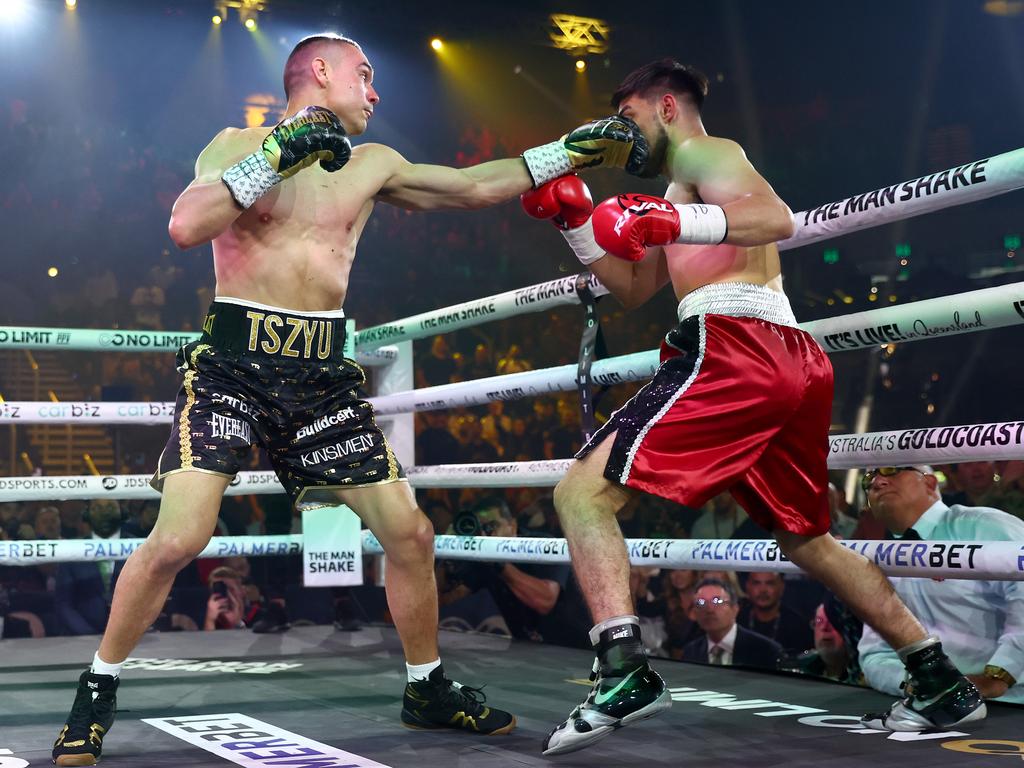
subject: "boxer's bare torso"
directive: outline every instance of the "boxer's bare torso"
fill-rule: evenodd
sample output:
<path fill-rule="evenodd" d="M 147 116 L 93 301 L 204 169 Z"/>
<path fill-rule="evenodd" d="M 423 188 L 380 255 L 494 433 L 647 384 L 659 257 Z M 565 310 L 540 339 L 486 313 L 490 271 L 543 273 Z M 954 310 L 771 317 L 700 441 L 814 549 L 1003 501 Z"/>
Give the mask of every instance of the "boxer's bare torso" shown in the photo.
<path fill-rule="evenodd" d="M 778 247 L 773 243 L 747 247 L 724 244 L 714 246 L 677 244 L 664 247 L 669 275 L 677 300 L 703 285 L 726 282 L 741 282 L 762 285 L 782 292 L 781 270 Z M 721 205 L 732 201 L 726 198 L 702 200 L 695 183 L 687 177 L 687 154 L 700 152 L 702 143 L 722 141 L 713 137 L 699 136 L 688 139 L 679 149 L 672 167 L 672 179 L 664 197 L 675 204 L 710 203 Z"/>
<path fill-rule="evenodd" d="M 372 211 L 375 200 L 402 161 L 397 152 L 378 144 L 366 144 L 355 147 L 348 165 L 330 174 L 315 164 L 273 188 L 212 241 L 218 295 L 303 311 L 321 311 L 337 309 L 343 305 L 359 239 Z M 258 148 L 270 130 L 266 128 L 227 129 L 202 153 L 197 164 L 197 178 L 217 174 Z"/>

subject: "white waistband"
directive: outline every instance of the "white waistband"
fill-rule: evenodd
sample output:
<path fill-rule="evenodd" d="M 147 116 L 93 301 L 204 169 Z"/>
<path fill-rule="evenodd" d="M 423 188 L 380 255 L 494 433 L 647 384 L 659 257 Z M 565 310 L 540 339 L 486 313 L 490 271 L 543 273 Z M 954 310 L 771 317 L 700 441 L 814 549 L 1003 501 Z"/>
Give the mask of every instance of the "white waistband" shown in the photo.
<path fill-rule="evenodd" d="M 227 303 L 295 316 L 302 316 L 322 318 L 341 318 L 345 317 L 343 308 L 339 308 L 335 310 L 317 311 L 296 310 L 292 309 L 271 306 L 256 302 L 224 296 L 215 296 L 214 302 Z"/>
<path fill-rule="evenodd" d="M 718 283 L 702 286 L 684 296 L 678 306 L 677 315 L 680 322 L 687 317 L 696 315 L 715 314 L 737 317 L 746 317 L 758 319 L 784 326 L 796 327 L 797 323 L 788 299 L 785 294 L 762 285 L 743 283 Z"/>

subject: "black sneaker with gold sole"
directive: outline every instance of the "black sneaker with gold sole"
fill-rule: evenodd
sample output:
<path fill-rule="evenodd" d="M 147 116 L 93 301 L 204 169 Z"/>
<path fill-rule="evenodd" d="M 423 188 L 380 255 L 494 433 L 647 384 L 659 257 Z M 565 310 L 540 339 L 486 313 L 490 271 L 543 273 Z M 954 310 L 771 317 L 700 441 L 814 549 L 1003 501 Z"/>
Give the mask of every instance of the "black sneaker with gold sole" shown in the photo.
<path fill-rule="evenodd" d="M 52 755 L 53 762 L 59 766 L 91 766 L 97 763 L 101 755 L 103 738 L 112 726 L 116 715 L 116 693 L 120 679 L 109 675 L 100 675 L 85 671 L 80 677 L 77 693 L 69 716 L 54 745 Z"/>
<path fill-rule="evenodd" d="M 446 678 L 442 666 L 433 670 L 426 681 L 408 683 L 405 690 L 401 720 L 405 727 L 415 729 L 435 729 L 450 728 L 488 735 L 506 734 L 513 730 L 516 724 L 516 718 L 510 713 L 484 705 L 485 697 L 480 689 L 463 686 Z"/>

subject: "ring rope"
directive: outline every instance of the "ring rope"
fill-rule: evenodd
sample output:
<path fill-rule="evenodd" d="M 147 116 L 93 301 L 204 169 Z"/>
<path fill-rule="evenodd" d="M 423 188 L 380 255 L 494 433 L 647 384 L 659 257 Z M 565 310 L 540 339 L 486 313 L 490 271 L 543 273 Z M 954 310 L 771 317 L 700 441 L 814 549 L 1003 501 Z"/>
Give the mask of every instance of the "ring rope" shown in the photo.
<path fill-rule="evenodd" d="M 1024 421 L 921 428 L 830 436 L 828 463 L 829 469 L 854 469 L 870 466 L 955 463 L 971 461 L 1024 459 Z M 406 474 L 411 485 L 418 488 L 505 487 L 550 487 L 555 485 L 569 469 L 573 459 L 538 461 L 420 466 L 407 467 Z M 89 499 L 101 497 L 121 499 L 157 499 L 160 495 L 149 486 L 150 474 L 129 475 L 35 476 L 0 477 L 0 502 L 64 499 Z M 273 471 L 258 472 L 240 472 L 225 493 L 230 495 L 284 493 Z"/>
<path fill-rule="evenodd" d="M 1022 282 L 803 323 L 800 327 L 810 333 L 827 351 L 836 352 L 868 348 L 890 343 L 903 343 L 1024 324 L 1024 286 Z M 394 393 L 369 399 L 378 415 L 484 404 L 494 400 L 513 400 L 528 396 L 577 389 L 578 365 L 561 366 Z M 160 424 L 169 422 L 173 413 L 173 403 L 18 401 L 0 404 L 0 423 L 26 423 Z M 658 350 L 650 350 L 594 361 L 591 378 L 598 384 L 607 385 L 650 379 L 658 368 Z M 375 352 L 390 352 L 390 347 Z"/>
<path fill-rule="evenodd" d="M 873 561 L 889 576 L 1024 581 L 1024 542 L 982 541 L 954 542 L 844 540 L 840 543 Z M 674 569 L 703 569 L 757 571 L 801 572 L 781 552 L 773 540 L 626 539 L 631 564 Z M 435 554 L 439 559 L 554 564 L 571 563 L 565 538 L 476 537 L 444 535 L 435 537 Z M 42 563 L 124 560 L 146 540 L 142 539 L 123 539 L 112 541 L 91 539 L 87 540 L 40 540 L 0 542 L 0 565 L 32 565 Z M 263 536 L 214 537 L 198 557 L 297 555 L 303 551 L 302 535 Z M 381 555 L 384 549 L 370 531 L 363 531 L 362 553 Z"/>
<path fill-rule="evenodd" d="M 202 334 L 198 332 L 161 332 L 108 329 L 0 326 L 0 349 L 41 349 L 71 351 L 130 352 L 165 352 L 176 353 L 184 345 L 200 339 Z M 388 365 L 398 359 L 398 348 L 393 346 L 384 346 L 373 349 L 346 350 L 346 354 L 365 367 Z"/>

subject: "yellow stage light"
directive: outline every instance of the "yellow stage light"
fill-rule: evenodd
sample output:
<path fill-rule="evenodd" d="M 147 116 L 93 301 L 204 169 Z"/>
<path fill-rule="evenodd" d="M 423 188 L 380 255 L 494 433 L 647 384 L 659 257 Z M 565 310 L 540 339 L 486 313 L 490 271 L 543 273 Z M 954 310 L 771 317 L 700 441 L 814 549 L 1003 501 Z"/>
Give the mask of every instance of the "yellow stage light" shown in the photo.
<path fill-rule="evenodd" d="M 576 71 L 581 73 L 585 71 L 587 67 L 586 61 L 583 59 L 577 59 L 575 62 L 575 67 Z"/>
<path fill-rule="evenodd" d="M 212 17 L 212 23 L 215 25 L 220 25 L 223 21 L 222 17 L 218 14 L 217 14 Z"/>
<path fill-rule="evenodd" d="M 58 268 L 52 265 L 47 271 L 48 276 L 52 278 L 58 276 L 59 272 Z"/>
<path fill-rule="evenodd" d="M 72 10 L 76 8 L 77 4 L 77 0 L 65 0 L 65 5 L 67 9 Z"/>
<path fill-rule="evenodd" d="M 433 38 L 430 43 L 431 48 L 436 51 L 441 51 L 443 47 L 443 41 L 439 38 Z"/>
<path fill-rule="evenodd" d="M 245 28 L 250 31 L 255 31 L 257 27 L 256 19 L 249 17 L 251 18 L 246 19 L 244 23 Z"/>

